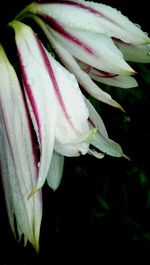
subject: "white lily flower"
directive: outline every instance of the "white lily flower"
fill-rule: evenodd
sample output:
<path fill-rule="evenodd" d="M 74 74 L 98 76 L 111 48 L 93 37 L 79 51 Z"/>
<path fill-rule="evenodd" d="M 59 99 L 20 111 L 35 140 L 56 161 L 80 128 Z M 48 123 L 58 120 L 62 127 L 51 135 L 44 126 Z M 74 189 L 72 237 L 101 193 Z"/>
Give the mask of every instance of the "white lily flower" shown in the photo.
<path fill-rule="evenodd" d="M 92 60 L 89 56 L 89 60 L 87 60 L 88 56 L 84 57 L 86 58 L 77 62 L 73 55 L 68 45 L 65 48 L 64 42 L 59 39 L 53 31 L 53 29 L 38 17 L 32 15 L 31 17 L 38 23 L 43 30 L 50 42 L 58 56 L 64 65 L 73 73 L 74 73 L 76 77 L 81 85 L 89 94 L 102 101 L 110 105 L 121 109 L 124 111 L 122 107 L 118 103 L 112 99 L 110 95 L 100 89 L 92 80 L 92 79 L 112 86 L 116 86 L 126 88 L 134 87 L 138 86 L 136 80 L 132 77 L 124 74 L 126 73 L 120 71 L 121 74 L 118 74 L 115 67 L 113 71 L 111 67 L 112 63 L 113 59 L 109 62 L 108 60 L 109 67 L 101 67 L 101 70 L 96 64 L 94 65 L 98 67 L 93 67 Z M 61 25 L 58 26 L 56 21 L 58 32 L 59 33 L 61 27 L 62 33 L 66 36 L 63 30 Z M 86 71 L 87 67 L 91 70 Z M 69 45 L 72 45 L 72 40 Z M 87 46 L 82 45 L 87 49 Z M 53 21 L 55 25 L 55 21 L 53 20 Z M 80 41 L 80 37 L 78 40 Z M 81 68 L 83 68 L 83 72 Z M 77 54 L 78 59 L 79 58 Z M 89 64 L 86 63 L 89 62 Z M 48 19 L 49 21 L 49 16 Z M 79 55 L 79 50 L 78 53 Z M 100 61 L 102 60 L 97 60 Z M 120 68 L 120 64 L 119 65 Z"/>
<path fill-rule="evenodd" d="M 54 147 L 56 152 L 62 155 L 69 156 L 77 156 L 88 152 L 89 145 L 92 134 L 89 129 L 88 122 L 88 111 L 85 104 L 77 82 L 74 76 L 70 73 L 62 66 L 48 53 L 30 27 L 18 21 L 14 21 L 10 24 L 14 29 L 16 34 L 15 36 L 21 67 L 25 93 L 30 113 L 39 142 L 41 157 L 40 155 L 39 168 L 39 172 L 37 184 L 31 194 L 42 187 L 48 174 Z M 74 102 L 72 105 L 72 98 Z"/>
<path fill-rule="evenodd" d="M 42 202 L 41 191 L 39 191 L 29 200 L 27 199 L 28 195 L 36 184 L 38 173 L 36 152 L 34 142 L 31 133 L 31 126 L 24 99 L 18 79 L 14 70 L 7 58 L 2 46 L 0 46 L 0 150 L 1 154 L 0 159 L 1 171 L 9 220 L 11 228 L 14 234 L 16 234 L 15 227 L 15 219 L 16 221 L 16 226 L 20 239 L 23 234 L 25 245 L 28 239 L 38 251 L 39 245 L 39 237 L 42 214 Z"/>
<path fill-rule="evenodd" d="M 45 21 L 49 24 L 51 33 L 60 44 L 65 48 L 76 58 L 98 69 L 105 71 L 111 72 L 115 72 L 116 74 L 120 74 L 129 75 L 134 73 L 134 70 L 124 61 L 123 56 L 119 49 L 118 50 L 111 38 L 103 34 L 99 34 L 91 32 L 84 31 L 78 30 L 73 29 L 70 27 L 63 26 L 56 21 L 50 19 Z M 92 39 L 92 44 L 91 42 Z"/>
<path fill-rule="evenodd" d="M 51 35 L 50 30 L 50 29 L 42 20 L 35 16 L 34 17 L 32 16 L 35 20 L 40 26 L 46 35 L 48 39 L 52 45 L 56 53 L 62 62 L 66 67 L 66 68 L 70 70 L 70 72 L 74 73 L 77 79 L 80 84 L 90 95 L 103 102 L 112 106 L 120 109 L 123 111 L 124 111 L 122 107 L 114 100 L 113 100 L 109 94 L 105 92 L 93 82 L 89 75 L 84 71 L 81 68 L 79 64 L 73 56 Z"/>
<path fill-rule="evenodd" d="M 66 25 L 61 24 L 55 19 L 49 16 L 45 16 L 40 14 L 37 15 L 44 20 L 48 24 L 50 28 L 49 29 L 54 38 L 76 58 L 92 66 L 101 70 L 119 74 L 130 75 L 136 72 L 126 63 L 121 52 L 120 51 L 113 42 L 113 41 L 110 37 L 106 35 L 84 30 L 78 30 Z"/>
<path fill-rule="evenodd" d="M 121 12 L 109 6 L 97 3 L 86 1 L 73 1 L 60 1 L 48 3 L 34 3 L 28 6 L 24 11 L 19 14 L 19 18 L 29 13 L 35 14 L 36 15 L 46 22 L 49 27 L 49 34 L 53 36 L 69 53 L 79 60 L 101 71 L 107 72 L 120 77 L 110 80 L 98 79 L 103 83 L 110 84 L 118 86 L 122 86 L 125 88 L 138 86 L 134 78 L 126 78 L 125 75 L 130 75 L 135 73 L 134 70 L 124 61 L 126 60 L 145 63 L 150 62 L 150 39 L 145 32 L 140 29 L 139 26 L 132 22 L 125 16 L 121 14 Z M 129 85 L 125 85 L 126 81 Z"/>
<path fill-rule="evenodd" d="M 73 74 L 72 74 L 55 60 L 51 55 L 47 53 L 50 63 L 54 73 L 55 80 L 55 84 L 54 88 L 56 96 L 58 102 L 57 109 L 57 116 L 55 132 L 55 143 L 54 147 L 57 152 L 62 155 L 69 156 L 78 156 L 81 154 L 86 154 L 88 150 L 90 139 L 92 135 L 92 132 L 90 132 L 87 120 L 89 115 L 88 110 L 84 102 L 83 96 L 80 90 L 76 79 Z"/>
<path fill-rule="evenodd" d="M 136 73 L 126 61 L 146 63 L 150 62 L 150 38 L 137 25 L 133 23 L 119 11 L 109 6 L 82 0 L 67 0 L 63 1 L 53 1 L 49 3 L 32 3 L 17 15 L 16 19 L 8 24 L 15 30 L 15 38 L 20 66 L 23 86 L 22 89 L 15 72 L 6 55 L 4 50 L 0 44 L 0 163 L 9 220 L 12 231 L 16 234 L 16 227 L 19 238 L 24 234 L 24 245 L 29 240 L 38 252 L 39 246 L 39 238 L 42 213 L 42 200 L 41 189 L 46 179 L 48 184 L 55 191 L 60 184 L 63 173 L 64 157 L 76 157 L 80 155 L 89 154 L 99 159 L 103 158 L 105 154 L 115 157 L 124 157 L 128 159 L 119 144 L 110 139 L 104 124 L 100 116 L 89 101 L 82 94 L 79 85 L 87 91 L 90 95 L 103 102 L 119 109 L 124 110 L 110 95 L 98 87 L 94 80 L 112 86 L 127 88 L 134 87 L 138 85 L 135 79 L 130 76 Z M 19 21 L 25 17 L 29 17 L 35 20 L 43 30 L 62 65 L 48 52 L 32 28 Z M 33 130 L 35 131 L 36 141 Z"/>
<path fill-rule="evenodd" d="M 41 188 L 45 181 L 48 172 L 51 159 L 53 153 L 54 141 L 55 128 L 56 120 L 56 102 L 53 87 L 52 81 L 49 75 L 49 63 L 43 47 L 41 43 L 30 27 L 18 21 L 14 21 L 9 24 L 15 29 L 15 38 L 18 51 L 19 57 L 22 73 L 23 84 L 29 110 L 30 114 L 34 127 L 38 139 L 40 150 L 40 161 L 38 162 L 39 168 L 38 180 L 35 188 L 33 192 L 37 189 Z"/>
<path fill-rule="evenodd" d="M 125 42 L 135 44 L 141 44 L 150 43 L 150 39 L 137 25 L 133 23 L 125 16 L 121 14 L 121 12 L 107 5 L 92 2 L 88 1 L 54 1 L 50 3 L 37 3 L 31 4 L 28 10 L 35 14 L 39 14 L 42 16 L 50 17 L 58 21 L 61 25 L 70 26 L 71 28 L 83 31 L 96 32 L 94 33 L 102 34 L 119 39 Z"/>

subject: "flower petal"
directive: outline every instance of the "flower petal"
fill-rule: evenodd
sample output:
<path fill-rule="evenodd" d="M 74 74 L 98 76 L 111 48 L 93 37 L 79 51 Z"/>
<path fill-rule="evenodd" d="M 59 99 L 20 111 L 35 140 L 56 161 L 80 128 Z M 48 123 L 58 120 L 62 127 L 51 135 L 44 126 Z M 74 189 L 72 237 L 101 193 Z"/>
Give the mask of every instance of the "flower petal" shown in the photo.
<path fill-rule="evenodd" d="M 33 13 L 38 14 L 46 15 L 58 20 L 59 22 L 78 30 L 82 30 L 91 31 L 96 33 L 105 34 L 105 35 L 117 38 L 125 42 L 135 44 L 141 44 L 150 43 L 150 39 L 148 37 L 137 25 L 133 23 L 125 16 L 121 14 L 121 12 L 107 5 L 86 1 L 54 1 L 50 3 L 35 3 L 31 5 L 28 9 L 28 11 Z"/>
<path fill-rule="evenodd" d="M 119 42 L 115 41 L 115 42 L 123 54 L 125 59 L 125 60 L 134 62 L 145 63 L 150 63 L 150 46 L 149 44 L 145 45 L 136 45 L 126 44 Z"/>
<path fill-rule="evenodd" d="M 99 34 L 92 32 L 77 30 L 63 24 L 50 17 L 46 16 L 46 17 L 40 15 L 41 18 L 50 26 L 50 30 L 53 35 L 60 44 L 70 52 L 73 56 L 82 61 L 92 66 L 101 70 L 113 73 L 119 74 L 130 75 L 136 72 L 124 61 L 122 54 L 118 48 L 115 45 L 110 37 L 103 34 Z"/>
<path fill-rule="evenodd" d="M 113 86 L 125 88 L 137 87 L 138 86 L 137 82 L 133 77 L 129 76 L 118 75 L 107 72 L 102 71 L 92 67 L 91 66 L 84 63 L 80 61 L 78 61 L 78 63 L 83 70 L 94 80 L 108 85 Z"/>
<path fill-rule="evenodd" d="M 40 156 L 38 180 L 34 191 L 42 187 L 47 176 L 52 155 L 53 151 L 54 142 L 54 138 L 56 119 L 56 102 L 54 93 L 53 88 L 53 83 L 51 78 L 49 74 L 49 65 L 47 57 L 44 48 L 39 40 L 30 27 L 20 22 L 14 21 L 9 25 L 14 28 L 15 32 L 15 36 L 19 57 L 22 73 L 23 83 L 31 118 L 39 141 L 40 150 L 41 156 Z"/>
<path fill-rule="evenodd" d="M 91 145 L 95 146 L 98 150 L 111 156 L 118 157 L 124 157 L 124 155 L 120 145 L 108 138 L 108 135 L 103 122 L 101 118 L 92 105 L 89 100 L 85 99 L 86 104 L 89 110 L 90 115 L 89 120 L 89 124 L 91 128 L 97 128 L 97 133 L 96 131 L 95 137 L 92 138 Z"/>
<path fill-rule="evenodd" d="M 63 172 L 64 162 L 64 156 L 62 156 L 54 151 L 53 154 L 51 161 L 51 162 L 47 178 L 48 185 L 54 190 L 55 190 L 59 187 L 61 180 Z"/>
<path fill-rule="evenodd" d="M 91 74 L 89 74 L 92 79 L 99 82 L 112 86 L 119 87 L 127 89 L 130 88 L 137 87 L 138 85 L 137 81 L 133 77 L 129 76 L 117 75 L 112 77 L 104 78 L 106 77 L 101 77 L 97 75 Z"/>
<path fill-rule="evenodd" d="M 54 89 L 56 97 L 58 103 L 57 108 L 57 118 L 55 132 L 55 150 L 60 154 L 60 149 L 56 150 L 57 143 L 64 146 L 64 147 L 69 144 L 71 149 L 66 149 L 66 153 L 62 153 L 62 155 L 73 156 L 79 155 L 78 149 L 80 149 L 81 139 L 83 137 L 85 142 L 86 137 L 89 133 L 89 129 L 87 120 L 89 114 L 83 99 L 83 96 L 80 90 L 76 79 L 73 74 L 72 74 L 55 60 L 51 55 L 47 53 L 48 58 L 53 71 L 53 77 L 55 80 Z M 85 153 L 88 149 L 89 143 L 87 142 L 85 145 Z"/>
<path fill-rule="evenodd" d="M 85 90 L 92 96 L 105 103 L 120 109 L 124 111 L 122 107 L 115 101 L 112 99 L 110 95 L 99 88 L 91 79 L 88 74 L 85 73 L 80 67 L 74 58 L 60 43 L 55 40 L 51 34 L 48 26 L 40 19 L 38 17 L 32 16 L 42 29 L 46 35 L 48 39 L 52 45 L 57 55 L 65 66 L 73 73 L 74 73 L 78 81 Z"/>
<path fill-rule="evenodd" d="M 51 38 L 51 41 L 57 54 L 64 64 L 70 71 L 74 73 L 78 80 L 80 84 L 90 95 L 103 102 L 107 104 L 120 109 L 124 111 L 122 107 L 114 100 L 113 100 L 109 94 L 105 92 L 93 82 L 89 75 L 84 72 L 80 67 L 76 61 L 70 53 L 65 49 L 55 40 Z"/>
<path fill-rule="evenodd" d="M 26 198 L 36 183 L 38 173 L 36 153 L 32 136 L 31 135 L 31 128 L 23 96 L 20 85 L 15 72 L 13 68 L 10 64 L 2 47 L 0 46 L 0 89 L 0 143 L 1 157 L 0 157 L 2 176 L 3 181 L 7 207 L 10 224 L 12 230 L 15 234 L 14 215 L 15 217 L 17 226 L 20 236 L 24 233 L 24 237 L 32 243 L 37 250 L 38 250 L 39 235 L 42 215 L 42 208 L 41 191 L 37 192 L 30 200 Z"/>
<path fill-rule="evenodd" d="M 89 149 L 88 154 L 93 156 L 98 159 L 102 159 L 104 156 L 104 154 L 96 151 L 96 150 Z"/>
<path fill-rule="evenodd" d="M 71 141 L 73 142 L 64 143 L 64 144 L 56 140 L 55 143 L 55 148 L 56 152 L 64 156 L 70 157 L 74 157 L 82 155 L 80 154 L 84 155 L 88 152 L 89 148 L 89 144 L 90 144 L 92 138 L 94 137 L 96 129 L 94 128 L 95 129 L 91 128 L 93 129 L 86 134 L 73 140 Z"/>

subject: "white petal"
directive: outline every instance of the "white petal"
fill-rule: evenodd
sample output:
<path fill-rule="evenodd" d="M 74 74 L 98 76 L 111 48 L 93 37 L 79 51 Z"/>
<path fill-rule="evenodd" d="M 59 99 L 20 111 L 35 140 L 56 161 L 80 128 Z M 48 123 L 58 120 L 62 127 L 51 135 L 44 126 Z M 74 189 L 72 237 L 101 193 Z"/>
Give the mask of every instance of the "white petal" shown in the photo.
<path fill-rule="evenodd" d="M 122 54 L 119 49 L 115 46 L 111 38 L 103 34 L 99 34 L 91 32 L 79 30 L 75 30 L 68 26 L 67 27 L 62 24 L 60 25 L 57 21 L 53 20 L 49 24 L 52 29 L 49 29 L 58 42 L 65 48 L 75 57 L 80 60 L 92 66 L 101 70 L 113 73 L 126 75 L 133 74 L 134 70 L 124 61 Z"/>
<path fill-rule="evenodd" d="M 74 157 L 82 155 L 80 154 L 84 155 L 88 152 L 89 148 L 89 143 L 90 145 L 91 140 L 95 134 L 95 128 L 93 129 L 88 132 L 88 133 L 80 137 L 78 137 L 70 142 L 64 144 L 56 140 L 55 141 L 55 148 L 56 152 L 64 156 L 70 157 Z M 89 129 L 89 126 L 88 127 Z"/>
<path fill-rule="evenodd" d="M 99 82 L 112 86 L 124 88 L 125 88 L 129 89 L 127 88 L 137 87 L 138 85 L 137 81 L 133 77 L 129 76 L 117 75 L 119 76 L 109 77 L 107 78 L 98 76 L 93 74 L 89 74 L 92 79 Z"/>
<path fill-rule="evenodd" d="M 58 105 L 57 108 L 57 122 L 55 132 L 55 150 L 59 153 L 63 155 L 72 156 L 78 156 L 80 151 L 80 153 L 86 153 L 88 150 L 89 142 L 88 138 L 90 133 L 87 121 L 88 115 L 88 111 L 86 107 L 80 90 L 77 81 L 74 76 L 66 69 L 57 62 L 51 55 L 47 53 L 51 67 L 51 71 L 53 72 L 53 86 Z M 34 19 L 40 22 L 46 30 L 45 24 L 39 18 L 34 17 Z M 82 145 L 81 140 L 82 138 L 84 142 L 84 149 Z"/>
<path fill-rule="evenodd" d="M 31 28 L 22 23 L 15 21 L 14 20 L 11 24 L 15 31 L 16 35 L 15 37 L 21 66 L 25 92 L 30 113 L 39 142 L 41 155 L 39 165 L 39 171 L 38 180 L 35 188 L 33 192 L 42 187 L 47 176 L 52 155 L 53 151 L 54 139 L 55 126 L 56 120 L 56 102 L 54 93 L 53 88 L 53 84 L 51 78 L 49 74 L 49 68 L 47 56 L 45 51 L 42 45 L 34 33 Z"/>
<path fill-rule="evenodd" d="M 34 16 L 34 20 L 38 23 L 46 35 L 48 39 L 51 43 L 56 53 L 64 65 L 73 73 L 74 73 L 79 82 L 89 94 L 101 101 L 106 103 L 110 105 L 121 109 L 122 110 L 123 110 L 121 106 L 115 101 L 112 99 L 110 95 L 99 88 L 91 79 L 80 67 L 76 61 L 70 53 L 58 42 L 52 37 L 49 27 L 40 19 Z"/>
<path fill-rule="evenodd" d="M 80 61 L 78 61 L 78 63 L 83 70 L 94 80 L 111 86 L 115 86 L 125 88 L 137 87 L 138 85 L 136 81 L 133 77 L 129 76 L 125 76 L 113 74 L 108 72 L 101 71 L 86 64 Z"/>
<path fill-rule="evenodd" d="M 73 73 L 74 73 L 79 82 L 90 95 L 94 97 L 103 102 L 120 109 L 123 110 L 121 106 L 115 101 L 112 99 L 110 95 L 99 88 L 91 79 L 88 74 L 85 73 L 80 67 L 76 61 L 70 53 L 53 38 L 49 31 L 49 29 L 41 20 L 37 19 L 36 20 L 42 28 L 46 35 L 49 40 L 54 48 L 56 53 L 65 66 Z"/>
<path fill-rule="evenodd" d="M 95 128 L 96 126 L 97 130 L 100 130 L 102 135 L 105 137 L 108 137 L 107 131 L 103 122 L 103 121 L 100 116 L 95 109 L 88 99 L 87 100 L 84 96 L 84 99 L 89 111 L 89 116 L 90 120 L 94 122 L 93 128 L 95 124 Z"/>
<path fill-rule="evenodd" d="M 145 45 L 133 45 L 125 44 L 117 42 L 116 43 L 117 45 L 122 52 L 124 56 L 125 60 L 130 61 L 142 63 L 150 63 L 150 46 L 149 44 Z"/>
<path fill-rule="evenodd" d="M 0 148 L 1 152 L 4 148 L 5 152 L 1 153 L 2 157 L 1 158 L 1 165 L 3 169 L 1 173 L 2 173 L 3 183 L 5 194 L 7 210 L 10 224 L 12 230 L 15 235 L 16 235 L 15 226 L 15 219 L 16 217 L 17 229 L 20 235 L 20 239 L 23 234 L 24 234 L 33 245 L 35 245 L 32 224 L 33 220 L 33 216 L 32 212 L 34 209 L 33 200 L 28 203 L 27 202 L 27 193 L 25 196 L 25 189 L 21 185 L 21 190 L 20 187 L 21 183 L 19 178 L 18 177 L 17 171 L 15 168 L 15 164 L 14 164 L 8 140 L 6 136 L 6 132 L 4 128 L 4 124 L 2 124 L 0 135 L 1 140 L 0 143 Z M 28 181 L 26 178 L 26 182 Z"/>
<path fill-rule="evenodd" d="M 0 154 L 1 152 L 0 163 L 1 167 L 0 170 L 2 178 L 2 182 L 4 190 L 6 203 L 7 211 L 8 216 L 11 229 L 14 235 L 16 236 L 16 234 L 14 222 L 15 210 L 14 208 L 13 197 L 12 187 L 10 177 L 10 172 L 13 179 L 15 179 L 16 178 L 14 166 L 12 162 L 12 159 L 8 142 L 6 135 L 7 135 L 6 132 L 5 128 L 3 124 L 1 112 L 0 115 Z M 8 161 L 8 156 L 9 158 L 9 164 Z M 11 171 L 9 170 L 10 168 L 11 170 Z"/>
<path fill-rule="evenodd" d="M 60 145 L 71 144 L 71 145 L 73 149 L 68 151 L 66 155 L 70 156 L 78 154 L 78 149 L 75 144 L 72 145 L 75 141 L 76 143 L 80 142 L 80 139 L 89 133 L 89 128 L 87 120 L 89 114 L 83 99 L 83 96 L 80 90 L 76 79 L 73 74 L 72 74 L 55 60 L 49 53 L 48 55 L 49 61 L 53 70 L 55 81 L 54 89 L 58 104 L 57 107 L 57 116 L 55 132 L 55 150 L 57 141 Z M 87 150 L 89 145 L 88 141 L 85 145 Z M 57 152 L 61 152 L 58 149 Z"/>
<path fill-rule="evenodd" d="M 51 162 L 47 178 L 48 185 L 54 190 L 55 190 L 59 187 L 61 180 L 63 172 L 64 162 L 64 157 L 60 155 L 54 151 L 53 154 L 51 161 Z"/>
<path fill-rule="evenodd" d="M 97 128 L 97 133 L 96 131 L 95 137 L 92 138 L 91 143 L 94 146 L 99 150 L 102 151 L 102 152 L 115 157 L 119 157 L 124 156 L 123 152 L 120 146 L 120 145 L 108 138 L 108 135 L 105 127 L 103 122 L 101 118 L 97 112 L 89 101 L 90 100 L 85 99 L 85 101 L 89 110 L 89 115 L 90 113 L 89 120 L 89 124 L 91 127 L 92 128 Z"/>
<path fill-rule="evenodd" d="M 15 216 L 20 235 L 24 234 L 27 239 L 38 249 L 39 234 L 42 214 L 42 206 L 41 193 L 40 191 L 29 200 L 26 198 L 36 183 L 38 173 L 37 168 L 34 143 L 31 134 L 31 129 L 21 89 L 15 72 L 8 60 L 1 46 L 0 48 L 0 62 L 1 60 L 0 69 L 0 99 L 1 103 L 0 112 L 0 135 L 1 155 L 0 159 L 1 161 L 2 175 L 8 212 L 9 219 L 12 230 L 15 231 L 14 224 L 14 214 Z"/>
<path fill-rule="evenodd" d="M 90 31 L 114 37 L 120 39 L 125 42 L 135 44 L 150 43 L 149 39 L 145 33 L 135 24 L 130 21 L 127 17 L 121 14 L 121 12 L 107 5 L 86 1 L 65 1 L 61 2 L 54 2 L 46 4 L 38 4 L 36 3 L 31 6 L 29 11 L 38 14 L 47 16 L 51 16 L 53 18 L 58 20 L 59 22 L 78 30 L 83 30 Z"/>
<path fill-rule="evenodd" d="M 104 154 L 96 151 L 97 150 L 93 150 L 89 149 L 88 154 L 93 156 L 98 159 L 102 159 L 104 156 Z"/>

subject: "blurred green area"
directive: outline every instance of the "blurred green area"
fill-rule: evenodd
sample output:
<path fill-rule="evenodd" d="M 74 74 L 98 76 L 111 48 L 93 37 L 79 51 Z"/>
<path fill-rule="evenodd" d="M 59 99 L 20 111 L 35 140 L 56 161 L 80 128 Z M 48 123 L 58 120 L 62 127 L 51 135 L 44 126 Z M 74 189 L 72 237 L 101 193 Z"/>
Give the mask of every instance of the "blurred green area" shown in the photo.
<path fill-rule="evenodd" d="M 35 262 L 42 264 L 43 259 L 56 264 L 63 261 L 71 265 L 76 258 L 78 261 L 92 259 L 91 265 L 100 264 L 106 264 L 111 257 L 111 264 L 125 264 L 128 262 L 141 262 L 141 264 L 147 264 L 147 257 L 149 260 L 150 246 L 150 163 L 149 159 L 150 141 L 149 116 L 150 100 L 150 65 L 142 64 L 131 64 L 138 73 L 136 77 L 140 87 L 127 90 L 120 88 L 101 86 L 116 100 L 127 110 L 125 114 L 120 111 L 105 105 L 93 99 L 90 99 L 100 114 L 106 126 L 110 137 L 121 145 L 125 154 L 131 158 L 130 162 L 122 158 L 113 158 L 106 155 L 102 160 L 98 160 L 87 155 L 79 158 L 67 158 L 65 162 L 65 167 L 62 181 L 58 190 L 54 193 L 45 185 L 43 189 L 44 205 L 43 221 L 41 231 L 41 250 L 38 257 L 29 244 L 26 249 L 21 245 L 16 244 L 10 231 L 7 218 L 2 188 L 1 189 L 0 212 L 0 261 L 3 264 L 19 264 L 26 265 Z M 147 24 L 146 15 L 147 11 L 146 2 L 140 3 L 140 9 L 131 7 L 129 1 L 121 0 L 113 1 L 102 1 L 108 4 L 117 7 L 131 19 L 141 25 L 144 30 L 150 32 L 150 25 Z M 16 0 L 12 6 L 12 10 L 19 10 L 19 1 Z M 11 9 L 9 9 L 8 17 L 11 18 Z M 23 5 L 27 2 L 22 0 Z"/>

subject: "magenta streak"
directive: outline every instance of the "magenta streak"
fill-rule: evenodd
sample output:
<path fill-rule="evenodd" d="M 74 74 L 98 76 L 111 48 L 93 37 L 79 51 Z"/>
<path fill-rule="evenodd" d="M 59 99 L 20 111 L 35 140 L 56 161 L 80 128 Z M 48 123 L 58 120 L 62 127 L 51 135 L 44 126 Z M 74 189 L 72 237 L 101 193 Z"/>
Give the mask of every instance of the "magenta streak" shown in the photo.
<path fill-rule="evenodd" d="M 85 64 L 86 65 L 82 66 L 81 67 L 86 73 L 95 75 L 96 76 L 103 78 L 113 78 L 117 76 L 118 76 L 118 74 L 114 74 L 101 70 L 95 68 L 90 66 L 91 65 Z"/>
<path fill-rule="evenodd" d="M 34 96 L 32 92 L 31 86 L 30 86 L 27 74 L 25 70 L 24 64 L 23 63 L 23 59 L 19 51 L 19 47 L 18 49 L 18 53 L 21 66 L 22 74 L 22 76 L 25 88 L 25 92 L 27 93 L 28 97 L 29 100 L 32 107 L 33 113 L 34 113 L 38 128 L 39 134 L 40 145 L 41 144 L 42 144 L 41 126 L 40 117 L 39 118 L 38 108 L 34 98 Z"/>
<path fill-rule="evenodd" d="M 108 72 L 101 70 L 93 69 L 96 71 L 93 71 L 93 73 L 92 72 L 91 70 L 91 72 L 92 74 L 97 75 L 98 77 L 105 78 L 113 78 L 118 76 L 118 74 L 112 74 Z"/>
<path fill-rule="evenodd" d="M 36 38 L 37 43 L 42 57 L 46 68 L 52 82 L 54 89 L 55 92 L 64 114 L 68 121 L 72 128 L 73 127 L 75 129 L 70 119 L 70 117 L 68 113 L 67 112 L 62 96 L 60 92 L 59 87 L 56 80 L 52 67 L 49 60 L 43 47 L 39 39 L 35 36 Z"/>
<path fill-rule="evenodd" d="M 22 96 L 22 92 L 21 91 L 22 102 L 25 108 L 25 111 L 28 125 L 30 136 L 32 147 L 33 156 L 35 173 L 36 173 L 36 177 L 38 174 L 37 159 L 37 155 L 35 147 L 33 144 L 32 139 L 31 129 L 31 125 L 29 119 L 29 115 L 28 115 L 26 106 L 23 95 Z M 13 146 L 11 142 L 11 140 L 9 136 L 9 131 L 6 121 L 5 115 L 5 111 L 3 109 L 2 104 L 0 105 L 0 109 L 2 116 L 2 118 L 5 129 L 6 136 L 8 141 L 9 146 L 12 157 L 12 159 L 14 163 L 14 164 L 16 168 L 16 163 L 14 157 L 14 153 Z"/>
<path fill-rule="evenodd" d="M 96 126 L 92 119 L 89 117 L 88 116 L 88 120 L 90 124 L 91 124 L 93 128 L 96 128 Z"/>
<path fill-rule="evenodd" d="M 34 164 L 36 173 L 36 177 L 38 177 L 38 170 L 39 172 L 38 164 L 38 160 L 39 162 L 38 157 L 36 147 L 35 139 L 34 139 L 32 131 L 33 127 L 32 123 L 31 125 L 31 120 L 29 114 L 26 101 L 25 100 L 23 95 L 22 93 L 22 98 L 25 109 L 26 116 L 27 120 L 28 127 L 31 141 L 32 148 L 32 152 L 34 160 Z"/>
<path fill-rule="evenodd" d="M 119 39 L 114 37 L 112 37 L 112 40 L 118 43 L 125 45 L 130 45 L 130 44 Z"/>
<path fill-rule="evenodd" d="M 56 20 L 49 16 L 44 14 L 36 14 L 41 18 L 55 31 L 71 42 L 72 42 L 76 45 L 77 45 L 88 53 L 88 54 L 96 56 L 96 55 L 92 48 L 87 45 L 75 36 L 65 30 Z"/>
<path fill-rule="evenodd" d="M 106 15 L 99 11 L 89 6 L 87 6 L 82 3 L 80 3 L 72 1 L 56 1 L 58 2 L 52 1 L 54 2 L 46 3 L 44 4 L 49 4 L 49 5 L 53 4 L 57 4 L 66 5 L 72 6 L 86 10 L 89 12 L 99 16 L 118 26 L 120 27 L 120 25 L 116 23 L 116 22 Z M 45 3 L 40 3 L 42 4 L 38 4 L 41 5 Z"/>

